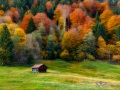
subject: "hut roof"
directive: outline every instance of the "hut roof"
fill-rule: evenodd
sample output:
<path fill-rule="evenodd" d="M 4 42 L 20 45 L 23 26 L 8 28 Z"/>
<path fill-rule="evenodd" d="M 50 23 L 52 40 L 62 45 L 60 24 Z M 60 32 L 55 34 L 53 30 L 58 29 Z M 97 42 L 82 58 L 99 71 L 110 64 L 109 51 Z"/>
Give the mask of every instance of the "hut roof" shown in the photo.
<path fill-rule="evenodd" d="M 34 65 L 34 66 L 30 68 L 35 68 L 33 69 L 38 68 L 44 65 L 45 64 L 36 64 L 38 65 Z"/>

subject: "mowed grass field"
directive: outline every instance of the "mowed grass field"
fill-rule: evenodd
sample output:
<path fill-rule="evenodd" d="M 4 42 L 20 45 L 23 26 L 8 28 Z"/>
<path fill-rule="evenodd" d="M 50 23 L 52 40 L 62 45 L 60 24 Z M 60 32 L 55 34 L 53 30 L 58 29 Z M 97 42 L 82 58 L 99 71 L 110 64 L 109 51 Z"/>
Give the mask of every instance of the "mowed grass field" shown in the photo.
<path fill-rule="evenodd" d="M 35 73 L 31 72 L 31 68 L 30 67 L 14 66 L 0 66 L 0 90 L 120 90 L 120 66 L 118 65 L 112 65 L 108 63 L 96 61 L 91 61 L 87 60 L 83 62 L 70 62 L 70 63 L 60 60 L 51 61 L 49 60 L 43 60 L 45 61 L 41 61 L 38 63 L 43 63 L 48 66 L 48 68 L 47 73 Z"/>

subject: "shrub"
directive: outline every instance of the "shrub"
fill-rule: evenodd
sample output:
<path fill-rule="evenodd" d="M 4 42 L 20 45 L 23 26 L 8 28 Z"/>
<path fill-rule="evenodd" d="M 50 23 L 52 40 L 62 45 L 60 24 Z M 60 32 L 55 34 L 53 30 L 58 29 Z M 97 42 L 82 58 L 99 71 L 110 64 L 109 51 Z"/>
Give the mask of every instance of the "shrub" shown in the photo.
<path fill-rule="evenodd" d="M 120 64 L 120 55 L 113 55 L 112 59 L 113 61 L 114 62 Z"/>
<path fill-rule="evenodd" d="M 97 54 L 99 59 L 107 59 L 108 58 L 108 54 L 109 54 L 108 50 L 105 49 L 107 48 L 98 48 L 97 50 Z"/>
<path fill-rule="evenodd" d="M 42 50 L 44 51 L 40 51 L 42 52 L 40 53 L 43 59 L 49 58 L 48 57 L 48 56 L 46 52 L 47 51 Z"/>
<path fill-rule="evenodd" d="M 88 58 L 89 60 L 94 61 L 95 59 L 95 57 L 93 55 L 89 54 L 88 53 Z"/>
<path fill-rule="evenodd" d="M 60 55 L 60 58 L 68 61 L 69 59 L 70 61 L 70 56 L 68 50 L 64 50 Z"/>
<path fill-rule="evenodd" d="M 85 57 L 85 53 L 84 52 L 80 52 L 77 56 L 77 61 L 82 61 Z"/>

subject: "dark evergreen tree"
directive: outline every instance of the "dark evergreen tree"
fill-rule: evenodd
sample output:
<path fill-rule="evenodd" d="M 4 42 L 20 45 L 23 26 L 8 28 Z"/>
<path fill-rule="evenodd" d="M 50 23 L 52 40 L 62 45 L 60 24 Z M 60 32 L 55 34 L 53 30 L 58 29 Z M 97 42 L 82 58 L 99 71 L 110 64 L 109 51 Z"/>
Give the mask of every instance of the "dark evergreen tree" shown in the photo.
<path fill-rule="evenodd" d="M 70 3 L 70 5 L 73 4 L 73 0 L 60 0 L 60 3 L 63 4 L 69 5 Z"/>
<path fill-rule="evenodd" d="M 2 48 L 2 51 L 5 51 L 5 53 L 4 53 L 5 55 L 2 55 L 5 56 L 4 59 L 2 57 L 3 60 L 2 62 L 4 65 L 7 65 L 7 64 L 12 64 L 13 60 L 14 60 L 14 53 L 13 53 L 14 45 L 13 45 L 13 41 L 11 40 L 11 35 L 10 35 L 10 32 L 8 31 L 8 29 L 6 25 L 5 26 L 3 26 L 3 29 L 1 33 L 1 38 L 0 38 L 0 48 Z M 6 56 L 5 55 L 6 55 Z"/>
<path fill-rule="evenodd" d="M 20 10 L 20 20 L 22 20 L 24 16 L 25 12 L 25 9 L 21 7 L 19 10 Z"/>
<path fill-rule="evenodd" d="M 51 19 L 53 19 L 54 11 L 54 10 L 55 9 L 51 8 L 48 14 L 48 17 Z"/>
<path fill-rule="evenodd" d="M 54 37 L 51 33 L 47 38 L 47 53 L 49 57 L 49 59 L 50 59 L 54 60 L 55 58 L 55 52 L 54 54 L 56 45 Z"/>
<path fill-rule="evenodd" d="M 120 41 L 120 25 L 116 30 L 116 37 L 117 35 L 116 40 L 119 41 Z"/>
<path fill-rule="evenodd" d="M 45 8 L 46 5 L 46 2 L 49 0 L 41 0 L 40 4 L 41 2 L 41 6 L 42 4 Z"/>
<path fill-rule="evenodd" d="M 28 26 L 26 30 L 26 33 L 30 33 L 36 30 L 35 24 L 32 18 L 31 18 L 29 22 Z"/>
<path fill-rule="evenodd" d="M 117 6 L 117 4 L 119 0 L 108 0 L 108 3 L 111 8 L 114 6 Z"/>
<path fill-rule="evenodd" d="M 96 41 L 100 35 L 101 36 L 105 39 L 104 40 L 108 41 L 107 40 L 107 37 L 106 30 L 103 24 L 98 22 L 94 27 L 93 29 L 93 33 L 96 38 Z"/>
<path fill-rule="evenodd" d="M 120 8 L 117 6 L 113 6 L 115 7 L 111 8 L 112 12 L 115 14 L 120 15 Z"/>
<path fill-rule="evenodd" d="M 39 7 L 37 6 L 32 6 L 31 9 L 32 14 L 35 15 L 39 12 Z"/>
<path fill-rule="evenodd" d="M 0 3 L 0 9 L 5 10 L 3 11 L 7 11 L 10 7 L 8 4 L 8 0 L 1 0 Z"/>
<path fill-rule="evenodd" d="M 44 6 L 40 3 L 38 7 L 38 12 L 45 12 L 45 6 Z"/>
<path fill-rule="evenodd" d="M 95 17 L 96 23 L 99 23 L 100 19 L 99 18 L 99 12 L 97 12 Z"/>
<path fill-rule="evenodd" d="M 103 2 L 105 0 L 98 0 L 99 2 Z"/>

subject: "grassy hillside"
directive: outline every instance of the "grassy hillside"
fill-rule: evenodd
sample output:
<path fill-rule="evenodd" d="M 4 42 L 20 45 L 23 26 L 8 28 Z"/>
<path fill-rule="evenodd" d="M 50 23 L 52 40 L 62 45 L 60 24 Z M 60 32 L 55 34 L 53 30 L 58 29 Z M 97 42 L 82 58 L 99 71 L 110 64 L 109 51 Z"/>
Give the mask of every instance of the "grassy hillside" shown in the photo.
<path fill-rule="evenodd" d="M 107 63 L 99 62 L 86 61 L 81 63 L 69 63 L 64 61 L 58 60 L 54 61 L 42 61 L 39 63 L 44 63 L 48 66 L 48 70 L 47 73 L 32 73 L 30 67 L 14 67 L 0 66 L 0 90 L 21 90 L 25 89 L 30 90 L 108 90 L 106 89 L 119 90 L 120 88 L 120 66 L 111 65 Z M 98 85 L 99 82 L 103 82 L 106 83 L 102 86 L 103 85 Z"/>

